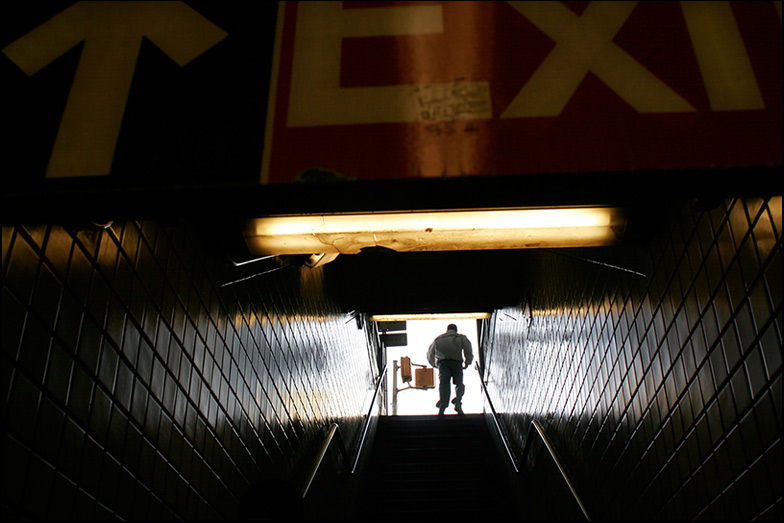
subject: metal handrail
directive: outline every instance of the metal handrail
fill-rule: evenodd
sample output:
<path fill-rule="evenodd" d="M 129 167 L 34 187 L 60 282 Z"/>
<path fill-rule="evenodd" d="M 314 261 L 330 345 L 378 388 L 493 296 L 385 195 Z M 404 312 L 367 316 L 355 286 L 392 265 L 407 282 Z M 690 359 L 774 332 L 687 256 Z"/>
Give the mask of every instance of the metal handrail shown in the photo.
<path fill-rule="evenodd" d="M 379 376 L 372 401 L 371 402 L 364 424 L 363 429 L 351 469 L 349 473 L 354 474 L 356 471 L 364 444 L 366 439 L 368 429 L 372 414 L 373 408 L 378 397 L 381 385 L 386 377 L 387 365 L 385 365 Z"/>
<path fill-rule="evenodd" d="M 301 496 L 303 500 L 306 497 L 309 490 L 328 450 L 336 436 L 339 443 L 339 448 L 345 460 L 347 460 L 347 450 L 337 423 L 332 423 L 327 436 L 321 448 L 303 488 Z"/>
<path fill-rule="evenodd" d="M 306 480 L 302 491 L 301 498 L 304 499 L 307 495 L 327 452 L 333 441 L 337 441 L 339 450 L 344 459 L 344 463 L 348 463 L 348 450 L 337 423 L 331 423 L 329 431 L 322 444 L 317 457 Z M 364 422 L 363 428 L 357 448 L 350 468 L 348 471 L 352 476 L 356 471 L 366 438 L 372 414 L 380 388 L 386 375 L 387 366 L 385 365 L 379 376 L 369 410 Z"/>
<path fill-rule="evenodd" d="M 523 463 L 524 462 L 531 446 L 532 437 L 532 433 L 535 432 L 539 435 L 553 460 L 558 468 L 572 495 L 579 506 L 586 520 L 591 520 L 586 507 L 577 492 L 560 458 L 546 433 L 538 420 L 533 420 L 529 429 L 522 456 Z M 481 374 L 481 371 L 478 364 L 474 367 L 480 372 L 480 383 L 486 399 L 491 409 L 491 416 L 497 431 L 505 449 L 508 457 L 514 469 L 515 473 L 519 473 L 520 469 L 512 451 L 506 436 L 501 428 L 498 417 Z"/>
<path fill-rule="evenodd" d="M 559 470 L 571 493 L 581 510 L 586 519 L 590 521 L 591 519 L 585 506 L 577 492 L 560 458 L 546 433 L 538 420 L 532 420 L 529 432 L 523 452 L 523 459 L 524 461 L 530 448 L 531 436 L 534 431 L 538 434 L 544 443 L 549 453 Z"/>
<path fill-rule="evenodd" d="M 520 469 L 512 451 L 508 441 L 499 423 L 497 414 L 494 407 L 488 391 L 481 375 L 481 370 L 477 362 L 475 368 L 480 374 L 480 383 L 485 396 L 485 398 L 491 410 L 491 415 L 494 425 L 503 445 L 507 455 L 511 463 L 515 473 L 519 473 Z"/>

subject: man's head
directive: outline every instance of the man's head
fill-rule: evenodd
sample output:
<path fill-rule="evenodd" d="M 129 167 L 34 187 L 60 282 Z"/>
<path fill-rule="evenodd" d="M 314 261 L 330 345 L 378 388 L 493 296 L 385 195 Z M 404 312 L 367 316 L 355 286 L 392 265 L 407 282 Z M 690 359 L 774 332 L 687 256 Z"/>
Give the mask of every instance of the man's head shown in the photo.
<path fill-rule="evenodd" d="M 447 331 L 452 331 L 457 332 L 457 326 L 454 324 L 449 324 L 447 328 Z"/>

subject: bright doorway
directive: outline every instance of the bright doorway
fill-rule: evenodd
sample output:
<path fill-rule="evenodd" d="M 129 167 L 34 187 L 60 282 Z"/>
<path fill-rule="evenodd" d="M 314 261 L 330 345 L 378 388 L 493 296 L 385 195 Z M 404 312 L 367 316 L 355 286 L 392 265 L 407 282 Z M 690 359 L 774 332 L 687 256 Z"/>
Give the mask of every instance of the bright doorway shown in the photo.
<path fill-rule="evenodd" d="M 465 393 L 462 404 L 464 413 L 481 413 L 483 409 L 483 399 L 479 374 L 474 364 L 478 359 L 477 319 L 409 319 L 406 324 L 407 346 L 386 348 L 388 376 L 387 412 L 391 415 L 393 411 L 392 407 L 393 395 L 392 389 L 394 368 L 393 361 L 397 361 L 399 366 L 402 357 L 409 357 L 412 364 L 427 365 L 427 350 L 435 338 L 446 331 L 448 325 L 453 322 L 458 328 L 458 333 L 466 335 L 471 342 L 474 359 L 471 365 L 464 372 Z M 438 372 L 435 368 L 434 373 L 435 388 L 426 390 L 418 389 L 401 390 L 397 395 L 397 415 L 436 415 L 438 410 L 435 405 L 439 399 L 438 386 Z M 409 385 L 403 383 L 398 369 L 397 389 L 404 389 Z M 450 406 L 444 414 L 454 415 L 456 411 Z M 454 385 L 452 388 L 452 398 L 454 398 Z"/>

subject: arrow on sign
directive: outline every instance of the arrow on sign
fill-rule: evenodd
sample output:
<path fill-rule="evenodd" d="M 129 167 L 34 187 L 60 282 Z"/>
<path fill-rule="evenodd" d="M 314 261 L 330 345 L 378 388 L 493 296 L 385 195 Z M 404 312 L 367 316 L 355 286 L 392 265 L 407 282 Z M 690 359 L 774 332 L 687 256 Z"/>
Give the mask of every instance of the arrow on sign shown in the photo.
<path fill-rule="evenodd" d="M 32 31 L 4 48 L 3 52 L 27 74 L 32 75 L 81 42 L 85 42 L 56 138 L 46 174 L 48 178 L 109 174 L 142 39 L 147 37 L 181 67 L 226 37 L 228 34 L 182 2 L 148 1 L 122 1 L 118 2 L 78 2 Z"/>

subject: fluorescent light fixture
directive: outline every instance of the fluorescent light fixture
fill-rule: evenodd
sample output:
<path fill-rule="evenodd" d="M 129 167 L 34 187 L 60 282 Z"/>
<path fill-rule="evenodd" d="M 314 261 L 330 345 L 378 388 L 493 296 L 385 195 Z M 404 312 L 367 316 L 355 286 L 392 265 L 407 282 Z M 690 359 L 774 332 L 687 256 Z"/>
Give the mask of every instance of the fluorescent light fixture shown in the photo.
<path fill-rule="evenodd" d="M 330 254 L 354 254 L 365 248 L 378 246 L 401 252 L 541 248 L 601 246 L 618 243 L 626 222 L 620 209 L 605 207 L 590 208 L 504 209 L 423 212 L 376 212 L 361 214 L 340 214 L 273 216 L 256 218 L 246 224 L 244 235 L 251 252 L 256 255 Z"/>
<path fill-rule="evenodd" d="M 375 315 L 371 316 L 371 321 L 378 322 L 403 321 L 412 320 L 449 320 L 472 319 L 487 319 L 491 317 L 491 313 L 485 312 L 474 312 L 470 313 L 431 313 L 409 314 L 393 314 Z"/>

